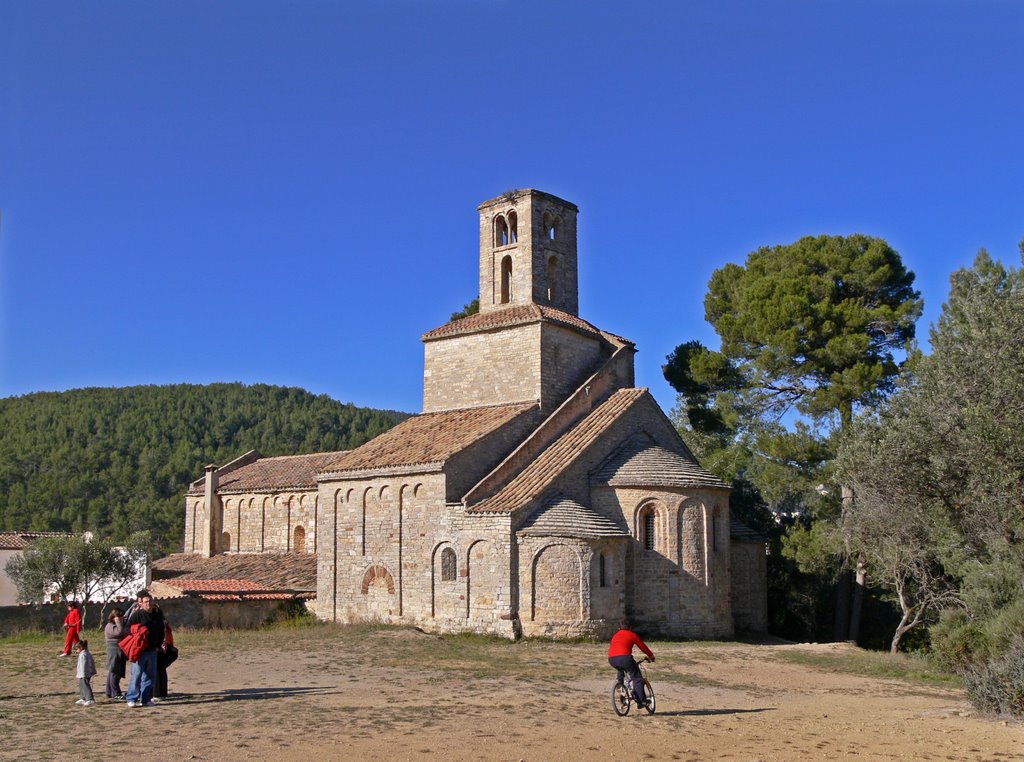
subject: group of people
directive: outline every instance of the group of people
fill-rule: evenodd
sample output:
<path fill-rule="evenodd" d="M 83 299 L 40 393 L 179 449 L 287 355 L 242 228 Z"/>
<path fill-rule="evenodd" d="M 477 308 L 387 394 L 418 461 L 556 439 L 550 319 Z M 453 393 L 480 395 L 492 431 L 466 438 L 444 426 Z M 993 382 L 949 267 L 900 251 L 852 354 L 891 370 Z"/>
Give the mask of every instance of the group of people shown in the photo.
<path fill-rule="evenodd" d="M 177 659 L 178 651 L 174 644 L 172 628 L 160 608 L 153 600 L 148 590 L 143 589 L 138 592 L 134 603 L 124 612 L 116 608 L 111 611 L 104 629 L 107 673 L 106 696 L 114 700 L 125 700 L 128 707 L 147 707 L 166 698 L 168 693 L 167 667 Z M 72 647 L 76 649 L 78 656 L 76 676 L 78 680 L 80 697 L 76 704 L 86 707 L 95 703 L 91 681 L 96 672 L 95 662 L 88 648 L 88 641 L 79 638 L 81 627 L 81 616 L 74 602 L 68 604 L 69 612 L 64 625 L 68 632 L 62 657 L 69 655 Z M 127 673 L 129 678 L 127 691 L 122 693 L 121 684 Z"/>

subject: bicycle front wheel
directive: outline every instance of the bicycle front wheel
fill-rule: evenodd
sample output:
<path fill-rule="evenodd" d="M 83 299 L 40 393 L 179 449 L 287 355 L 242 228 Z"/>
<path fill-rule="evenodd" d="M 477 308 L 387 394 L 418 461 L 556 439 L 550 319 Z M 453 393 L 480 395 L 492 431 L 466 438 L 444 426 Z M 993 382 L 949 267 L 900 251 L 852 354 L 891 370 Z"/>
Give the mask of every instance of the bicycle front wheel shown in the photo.
<path fill-rule="evenodd" d="M 649 681 L 645 677 L 644 681 L 644 685 L 647 701 L 646 709 L 649 714 L 655 714 L 656 700 L 654 691 Z"/>
<path fill-rule="evenodd" d="M 631 702 L 625 687 L 621 683 L 617 683 L 612 687 L 611 697 L 612 705 L 614 710 L 618 716 L 624 716 L 628 714 Z"/>

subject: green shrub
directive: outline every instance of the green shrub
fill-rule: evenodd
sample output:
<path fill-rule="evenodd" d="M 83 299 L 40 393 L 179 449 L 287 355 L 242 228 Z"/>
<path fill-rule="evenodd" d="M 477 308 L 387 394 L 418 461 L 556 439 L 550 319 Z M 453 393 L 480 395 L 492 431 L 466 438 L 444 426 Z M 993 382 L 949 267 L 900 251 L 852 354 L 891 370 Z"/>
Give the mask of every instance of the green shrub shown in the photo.
<path fill-rule="evenodd" d="M 930 629 L 932 658 L 944 669 L 962 675 L 977 663 L 986 661 L 989 653 L 989 639 L 987 634 L 979 623 L 970 619 L 963 611 L 947 611 L 941 616 L 940 621 Z"/>
<path fill-rule="evenodd" d="M 1012 640 L 1008 649 L 999 657 L 964 672 L 963 679 L 969 700 L 977 709 L 991 713 L 1024 717 L 1024 638 L 1016 635 Z"/>

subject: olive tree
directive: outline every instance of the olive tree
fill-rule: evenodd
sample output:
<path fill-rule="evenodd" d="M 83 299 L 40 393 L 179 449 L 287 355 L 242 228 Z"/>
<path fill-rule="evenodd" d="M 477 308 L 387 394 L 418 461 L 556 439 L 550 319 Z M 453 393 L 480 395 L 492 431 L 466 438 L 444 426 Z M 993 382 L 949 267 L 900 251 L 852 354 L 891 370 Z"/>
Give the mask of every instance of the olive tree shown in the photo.
<path fill-rule="evenodd" d="M 38 603 L 51 594 L 65 602 L 79 597 L 83 602 L 96 601 L 106 603 L 127 591 L 127 586 L 138 577 L 140 565 L 147 557 L 149 546 L 149 533 L 141 532 L 131 536 L 125 546 L 114 546 L 110 541 L 81 536 L 42 537 L 32 542 L 22 553 L 11 558 L 4 569 L 15 584 L 19 600 L 28 603 Z M 83 611 L 83 627 L 87 610 Z"/>

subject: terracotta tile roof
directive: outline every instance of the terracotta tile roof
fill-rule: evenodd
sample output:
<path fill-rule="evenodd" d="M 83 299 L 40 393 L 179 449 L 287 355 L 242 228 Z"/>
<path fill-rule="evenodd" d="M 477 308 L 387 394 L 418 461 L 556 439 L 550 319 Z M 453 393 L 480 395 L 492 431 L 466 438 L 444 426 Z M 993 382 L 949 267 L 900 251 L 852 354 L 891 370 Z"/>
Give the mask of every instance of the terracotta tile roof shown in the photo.
<path fill-rule="evenodd" d="M 185 592 L 231 592 L 254 591 L 266 591 L 267 587 L 251 580 L 243 579 L 211 579 L 177 578 L 172 580 L 168 580 L 162 583 Z"/>
<path fill-rule="evenodd" d="M 33 541 L 40 538 L 51 537 L 70 537 L 70 533 L 58 532 L 0 532 L 0 550 L 20 550 L 26 547 Z"/>
<path fill-rule="evenodd" d="M 645 437 L 638 436 L 630 439 L 600 466 L 592 476 L 592 482 L 617 487 L 638 486 L 697 487 L 730 488 L 729 484 L 702 467 L 694 460 L 661 447 Z"/>
<path fill-rule="evenodd" d="M 326 472 L 334 472 L 404 466 L 443 462 L 486 435 L 495 431 L 525 412 L 536 408 L 536 403 L 516 403 L 422 414 L 407 419 L 358 448 L 344 454 L 322 470 Z"/>
<path fill-rule="evenodd" d="M 493 311 L 479 313 L 449 322 L 422 335 L 421 340 L 426 341 L 463 334 L 527 324 L 544 321 L 560 325 L 585 333 L 600 337 L 601 333 L 596 327 L 579 317 L 555 308 L 531 303 L 523 305 L 516 305 Z"/>
<path fill-rule="evenodd" d="M 316 476 L 329 464 L 336 461 L 349 451 L 336 451 L 323 453 L 270 457 L 262 457 L 249 464 L 230 471 L 218 479 L 218 492 L 235 491 L 253 492 L 260 491 L 274 491 L 288 489 L 316 489 Z M 203 494 L 203 482 L 201 478 L 190 487 L 188 494 Z"/>
<path fill-rule="evenodd" d="M 628 537 L 629 533 L 624 526 L 620 527 L 614 522 L 583 505 L 570 499 L 559 493 L 554 493 L 538 511 L 518 530 L 518 534 L 537 536 L 555 536 L 581 538 L 620 537 Z"/>
<path fill-rule="evenodd" d="M 296 599 L 301 600 L 310 600 L 315 599 L 315 594 L 307 593 L 247 593 L 238 594 L 224 593 L 199 593 L 197 597 L 209 601 L 229 601 L 252 600 L 279 600 L 279 601 Z"/>
<path fill-rule="evenodd" d="M 176 553 L 152 562 L 153 578 L 177 588 L 177 583 L 187 580 L 247 580 L 259 585 L 262 590 L 283 591 L 316 590 L 316 554 L 288 554 L 274 553 L 252 554 L 222 554 L 207 558 L 199 554 Z"/>
<path fill-rule="evenodd" d="M 490 513 L 510 513 L 521 508 L 548 489 L 556 477 L 604 433 L 618 418 L 647 393 L 647 388 L 628 388 L 617 391 L 546 448 L 525 468 L 492 496 L 468 508 L 469 512 Z"/>

